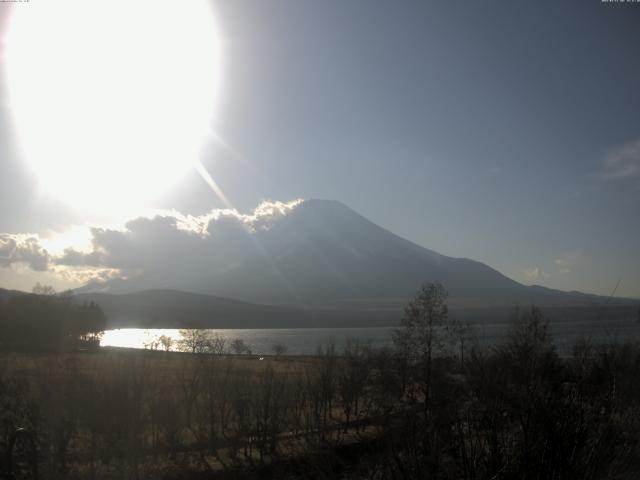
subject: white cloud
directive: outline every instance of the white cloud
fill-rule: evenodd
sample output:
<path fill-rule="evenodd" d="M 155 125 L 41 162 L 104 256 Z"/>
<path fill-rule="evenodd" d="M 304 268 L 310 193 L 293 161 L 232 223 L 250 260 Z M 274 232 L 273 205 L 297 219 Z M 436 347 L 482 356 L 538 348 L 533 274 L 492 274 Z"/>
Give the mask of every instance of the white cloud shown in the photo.
<path fill-rule="evenodd" d="M 543 271 L 541 267 L 536 266 L 524 270 L 524 275 L 527 280 L 531 282 L 536 281 L 542 278 L 549 278 L 549 274 Z"/>
<path fill-rule="evenodd" d="M 524 277 L 527 281 L 532 282 L 548 279 L 562 275 L 566 275 L 571 273 L 576 263 L 580 256 L 580 252 L 570 252 L 553 259 L 553 265 L 549 266 L 545 261 L 545 267 L 539 266 L 535 266 L 525 269 L 523 272 Z"/>
<path fill-rule="evenodd" d="M 103 282 L 111 279 L 120 277 L 120 272 L 115 269 L 90 267 L 81 267 L 53 266 L 51 268 L 51 272 L 66 283 L 78 285 L 82 285 L 93 282 Z"/>
<path fill-rule="evenodd" d="M 563 258 L 555 258 L 554 263 L 558 269 L 558 273 L 563 274 L 567 274 L 571 272 L 570 263 L 567 259 Z"/>
<path fill-rule="evenodd" d="M 577 251 L 573 251 L 564 254 L 554 259 L 554 264 L 556 268 L 556 273 L 561 274 L 567 274 L 571 273 L 581 257 L 581 253 Z"/>
<path fill-rule="evenodd" d="M 640 139 L 615 148 L 609 152 L 604 161 L 603 170 L 603 174 L 605 178 L 613 179 L 630 178 L 640 178 Z"/>
<path fill-rule="evenodd" d="M 52 230 L 47 232 L 43 235 L 38 237 L 42 246 L 52 255 L 58 255 L 66 249 L 71 248 L 78 250 L 87 251 L 91 251 L 91 228 L 85 225 L 73 224 L 62 230 Z"/>

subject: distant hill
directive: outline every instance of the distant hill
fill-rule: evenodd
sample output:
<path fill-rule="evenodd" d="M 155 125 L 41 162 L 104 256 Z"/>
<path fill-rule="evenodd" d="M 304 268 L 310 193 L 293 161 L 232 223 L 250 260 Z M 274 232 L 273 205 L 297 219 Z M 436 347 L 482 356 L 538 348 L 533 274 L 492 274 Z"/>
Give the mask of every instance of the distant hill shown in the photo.
<path fill-rule="evenodd" d="M 9 298 L 13 296 L 21 295 L 25 295 L 27 293 L 15 290 L 9 290 L 0 288 L 0 301 L 4 301 Z"/>
<path fill-rule="evenodd" d="M 77 302 L 96 302 L 105 312 L 108 329 L 117 328 L 289 328 L 397 326 L 402 314 L 402 306 L 382 302 L 378 304 L 366 302 L 357 307 L 352 305 L 348 308 L 296 308 L 254 304 L 215 296 L 170 290 L 151 290 L 127 294 L 88 293 L 74 295 Z M 587 322 L 600 321 L 605 323 L 623 321 L 627 324 L 638 317 L 638 303 L 614 304 L 600 302 L 590 306 L 549 306 L 542 308 L 551 321 L 572 322 Z M 450 316 L 463 322 L 492 324 L 507 322 L 512 316 L 515 305 L 492 307 L 466 307 L 452 306 Z M 18 291 L 0 289 L 0 300 L 3 301 L 13 296 L 34 294 Z M 520 304 L 525 308 L 529 304 Z"/>
<path fill-rule="evenodd" d="M 108 328 L 264 328 L 325 327 L 391 325 L 397 323 L 398 315 L 387 311 L 377 312 L 350 312 L 327 309 L 301 309 L 253 304 L 215 296 L 170 290 L 150 290 L 128 294 L 113 294 L 97 293 L 77 294 L 73 296 L 77 303 L 85 303 L 94 302 L 101 306 L 106 316 Z M 0 302 L 18 296 L 36 296 L 31 293 L 0 288 Z"/>
<path fill-rule="evenodd" d="M 325 309 L 303 309 L 253 304 L 215 296 L 191 293 L 172 290 L 150 290 L 136 293 L 117 295 L 100 293 L 96 294 L 78 294 L 77 301 L 93 301 L 102 307 L 108 319 L 109 328 L 135 327 L 146 328 L 272 328 L 356 326 L 386 325 L 395 324 L 398 317 L 397 313 L 383 312 L 371 313 L 366 311 L 350 312 Z"/>
<path fill-rule="evenodd" d="M 210 258 L 202 258 L 204 264 L 211 263 L 211 267 L 189 277 L 184 271 L 172 277 L 170 273 L 158 278 L 146 273 L 127 279 L 116 279 L 102 284 L 89 284 L 77 293 L 130 293 L 160 288 L 232 298 L 251 303 L 317 309 L 382 311 L 387 310 L 397 312 L 424 282 L 441 282 L 450 293 L 450 305 L 460 308 L 500 308 L 532 303 L 550 307 L 589 307 L 604 300 L 600 297 L 574 292 L 563 292 L 538 286 L 524 286 L 486 265 L 470 259 L 445 256 L 404 239 L 373 223 L 339 202 L 322 200 L 306 200 L 266 228 L 220 240 Z M 609 299 L 614 303 L 627 303 L 621 299 Z"/>

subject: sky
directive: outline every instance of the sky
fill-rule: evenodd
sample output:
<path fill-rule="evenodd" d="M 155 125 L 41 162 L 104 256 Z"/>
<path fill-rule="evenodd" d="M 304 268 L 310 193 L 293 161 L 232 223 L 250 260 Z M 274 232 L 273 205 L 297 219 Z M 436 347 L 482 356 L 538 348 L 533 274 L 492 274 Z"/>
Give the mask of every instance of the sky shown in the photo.
<path fill-rule="evenodd" d="M 519 282 L 563 289 L 640 298 L 640 18 L 640 4 L 604 3 L 598 0 L 528 1 L 406 1 L 216 0 L 211 4 L 220 43 L 220 84 L 210 133 L 201 148 L 200 161 L 226 196 L 226 204 L 193 169 L 149 206 L 195 216 L 231 206 L 248 215 L 264 200 L 285 202 L 300 198 L 338 199 L 372 221 L 412 241 L 443 254 L 480 260 Z M 86 227 L 116 224 L 128 218 L 68 205 L 54 195 L 43 193 L 19 143 L 8 92 L 6 51 L 3 47 L 0 72 L 0 287 L 29 289 L 37 280 L 61 288 L 77 286 L 87 277 L 71 277 L 38 263 L 44 249 L 53 252 L 58 244 L 75 246 L 92 240 Z M 13 10 L 36 7 L 39 0 L 21 4 L 0 4 L 3 38 Z M 19 243 L 22 261 L 7 259 Z"/>

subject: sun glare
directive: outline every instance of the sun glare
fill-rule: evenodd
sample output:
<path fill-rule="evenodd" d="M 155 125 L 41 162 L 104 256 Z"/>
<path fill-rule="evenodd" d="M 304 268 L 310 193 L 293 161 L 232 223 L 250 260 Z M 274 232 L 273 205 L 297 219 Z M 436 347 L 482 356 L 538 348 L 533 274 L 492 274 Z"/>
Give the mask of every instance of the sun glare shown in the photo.
<path fill-rule="evenodd" d="M 36 175 L 43 190 L 76 207 L 110 213 L 145 206 L 179 180 L 197 162 L 204 137 L 209 129 L 219 85 L 220 56 L 214 18 L 207 1 L 141 0 L 126 2 L 112 2 L 101 0 L 58 0 L 34 3 L 14 9 L 5 41 L 7 82 L 11 107 L 23 154 Z"/>

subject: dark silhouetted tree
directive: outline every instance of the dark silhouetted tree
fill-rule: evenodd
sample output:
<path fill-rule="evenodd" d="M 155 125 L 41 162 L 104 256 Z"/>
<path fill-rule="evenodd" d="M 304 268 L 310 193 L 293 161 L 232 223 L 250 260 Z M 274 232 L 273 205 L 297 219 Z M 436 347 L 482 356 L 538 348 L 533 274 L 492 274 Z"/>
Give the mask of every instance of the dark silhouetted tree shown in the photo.
<path fill-rule="evenodd" d="M 394 331 L 393 340 L 397 350 L 415 370 L 415 376 L 416 384 L 420 386 L 424 397 L 425 405 L 429 402 L 431 395 L 431 387 L 433 360 L 435 354 L 444 351 L 445 347 L 452 339 L 452 325 L 449 319 L 446 301 L 448 295 L 442 284 L 427 283 L 421 287 L 417 294 L 405 307 L 400 329 Z"/>

